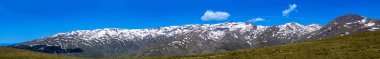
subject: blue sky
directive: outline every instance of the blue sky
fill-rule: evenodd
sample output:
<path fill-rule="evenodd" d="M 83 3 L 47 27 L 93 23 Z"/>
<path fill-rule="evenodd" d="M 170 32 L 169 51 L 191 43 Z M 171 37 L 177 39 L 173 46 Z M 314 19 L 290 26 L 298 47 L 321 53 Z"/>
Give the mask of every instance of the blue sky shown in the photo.
<path fill-rule="evenodd" d="M 221 23 L 231 21 L 242 22 L 251 20 L 255 24 L 260 25 L 266 25 L 270 26 L 283 24 L 289 22 L 297 22 L 303 24 L 308 24 L 315 23 L 324 25 L 334 18 L 346 14 L 358 14 L 373 18 L 380 18 L 380 8 L 378 4 L 380 1 L 376 0 L 0 0 L 0 43 L 9 43 L 22 42 L 43 37 L 62 32 L 66 32 L 76 30 L 89 30 L 101 28 L 124 28 L 128 29 L 147 28 L 152 28 L 164 26 L 182 25 L 189 24 L 208 24 Z M 283 10 L 290 10 L 289 14 L 283 16 Z M 207 18 L 202 18 L 207 11 L 209 11 L 210 16 L 204 16 Z M 293 5 L 293 8 L 289 7 Z"/>

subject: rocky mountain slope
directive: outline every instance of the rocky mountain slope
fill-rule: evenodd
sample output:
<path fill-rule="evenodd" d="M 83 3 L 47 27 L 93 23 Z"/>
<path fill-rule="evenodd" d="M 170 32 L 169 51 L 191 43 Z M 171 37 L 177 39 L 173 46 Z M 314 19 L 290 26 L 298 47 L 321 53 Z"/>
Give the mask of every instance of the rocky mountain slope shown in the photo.
<path fill-rule="evenodd" d="M 228 51 L 247 48 L 253 48 L 287 44 L 306 39 L 317 39 L 345 35 L 355 33 L 378 30 L 380 26 L 379 20 L 374 20 L 356 15 L 351 14 L 339 17 L 330 22 L 327 26 L 322 27 L 317 24 L 303 25 L 296 23 L 287 23 L 283 25 L 275 26 L 268 26 L 252 25 L 251 23 L 239 22 L 232 22 L 216 24 L 195 24 L 179 26 L 173 26 L 156 28 L 146 29 L 118 29 L 116 28 L 110 29 L 82 30 L 56 34 L 51 36 L 27 42 L 10 46 L 13 48 L 25 49 L 42 52 L 51 53 L 55 53 L 69 55 L 89 57 L 103 57 L 126 56 L 167 56 L 180 55 L 201 54 L 213 52 Z"/>
<path fill-rule="evenodd" d="M 155 59 L 376 59 L 380 58 L 380 31 L 376 31 L 366 32 L 353 34 L 342 36 L 333 37 L 325 39 L 317 40 L 309 40 L 295 43 L 286 45 L 275 46 L 262 48 L 246 49 L 235 51 L 231 51 L 218 53 L 202 54 L 198 55 L 180 56 L 175 56 L 159 57 Z"/>
<path fill-rule="evenodd" d="M 364 32 L 370 31 L 374 31 L 379 29 L 380 27 L 380 20 L 370 19 L 372 18 L 367 18 L 363 16 L 353 14 L 349 14 L 347 15 L 341 16 L 335 19 L 328 23 L 329 24 L 325 26 L 321 28 L 321 29 L 307 35 L 303 36 L 304 37 L 300 39 L 321 39 L 329 37 L 342 36 L 352 34 Z"/>

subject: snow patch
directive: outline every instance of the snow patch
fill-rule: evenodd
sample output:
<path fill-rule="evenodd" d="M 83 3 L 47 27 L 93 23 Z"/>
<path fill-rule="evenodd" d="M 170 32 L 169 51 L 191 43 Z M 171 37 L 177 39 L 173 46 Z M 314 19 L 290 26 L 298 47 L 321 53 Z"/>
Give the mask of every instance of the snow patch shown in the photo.
<path fill-rule="evenodd" d="M 251 45 L 253 44 L 249 41 L 245 41 L 250 45 Z"/>
<path fill-rule="evenodd" d="M 377 27 L 373 27 L 370 29 L 367 30 L 374 31 L 380 29 Z"/>
<path fill-rule="evenodd" d="M 367 27 L 370 27 L 376 25 L 375 23 L 371 22 L 368 23 L 364 25 Z"/>
<path fill-rule="evenodd" d="M 367 22 L 366 18 L 363 19 L 359 21 L 357 21 L 361 24 L 363 24 Z"/>

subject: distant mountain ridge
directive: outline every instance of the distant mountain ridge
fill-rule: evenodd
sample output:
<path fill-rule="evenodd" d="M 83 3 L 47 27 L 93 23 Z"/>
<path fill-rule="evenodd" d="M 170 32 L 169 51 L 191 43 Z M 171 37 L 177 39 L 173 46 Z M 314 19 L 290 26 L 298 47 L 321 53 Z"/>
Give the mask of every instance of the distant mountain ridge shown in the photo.
<path fill-rule="evenodd" d="M 195 24 L 179 26 L 172 26 L 148 29 L 110 29 L 82 30 L 63 33 L 56 34 L 48 37 L 10 46 L 14 48 L 25 49 L 36 51 L 46 51 L 46 48 L 52 46 L 59 46 L 61 50 L 60 54 L 65 54 L 70 55 L 90 57 L 102 57 L 125 56 L 169 56 L 178 55 L 201 54 L 213 52 L 228 51 L 247 48 L 254 48 L 270 46 L 287 44 L 298 41 L 308 39 L 318 39 L 336 36 L 341 36 L 349 34 L 370 31 L 378 30 L 380 26 L 379 21 L 352 14 L 347 14 L 349 15 L 342 16 L 335 19 L 326 26 L 323 27 L 317 24 L 303 25 L 293 22 L 282 25 L 276 26 L 268 26 L 252 25 L 251 23 L 241 22 L 231 22 L 215 24 Z M 74 53 L 64 50 L 67 49 L 79 49 L 84 51 Z M 59 53 L 54 49 L 48 49 L 48 53 Z M 34 47 L 36 46 L 40 46 L 43 45 L 47 47 Z M 355 31 L 347 30 L 344 29 L 352 29 Z"/>
<path fill-rule="evenodd" d="M 380 20 L 373 19 L 358 15 L 354 14 L 346 14 L 348 15 L 341 16 L 337 18 L 336 18 L 330 22 L 325 26 L 323 27 L 319 30 L 309 34 L 310 35 L 307 35 L 300 39 L 321 39 L 329 37 L 342 36 L 352 34 L 364 32 L 371 31 L 379 30 L 380 26 Z"/>

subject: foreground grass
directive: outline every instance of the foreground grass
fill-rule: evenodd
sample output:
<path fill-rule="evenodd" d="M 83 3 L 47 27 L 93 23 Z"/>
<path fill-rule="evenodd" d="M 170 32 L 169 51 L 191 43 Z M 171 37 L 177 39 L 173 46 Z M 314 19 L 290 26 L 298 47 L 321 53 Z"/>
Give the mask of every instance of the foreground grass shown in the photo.
<path fill-rule="evenodd" d="M 144 58 L 96 58 L 99 59 L 380 59 L 380 31 L 376 31 L 374 32 L 370 32 L 352 35 L 331 38 L 320 40 L 315 40 L 305 41 L 293 44 L 278 46 L 262 48 L 246 49 L 245 50 L 233 51 L 218 53 L 202 54 L 198 55 L 180 56 L 168 56 L 164 57 Z M 89 59 L 87 58 L 70 57 L 66 56 L 54 55 L 42 53 L 14 49 L 2 47 L 0 47 L 0 59 Z"/>

